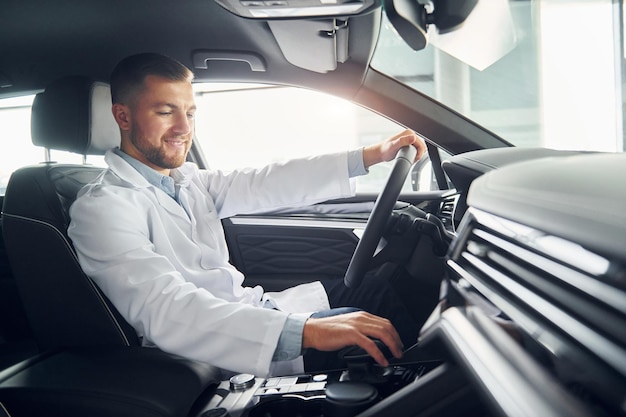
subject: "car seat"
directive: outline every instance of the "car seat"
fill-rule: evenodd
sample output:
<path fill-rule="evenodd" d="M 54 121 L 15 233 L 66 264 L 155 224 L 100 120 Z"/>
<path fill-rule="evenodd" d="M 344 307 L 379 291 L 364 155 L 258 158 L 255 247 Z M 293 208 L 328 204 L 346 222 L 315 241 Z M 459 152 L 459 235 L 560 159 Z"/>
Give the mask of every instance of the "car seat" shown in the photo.
<path fill-rule="evenodd" d="M 87 165 L 57 163 L 49 161 L 19 169 L 11 175 L 3 203 L 2 224 L 7 254 L 26 313 L 41 353 L 0 372 L 0 416 L 5 412 L 12 416 L 61 415 L 68 417 L 136 417 L 140 416 L 161 417 L 196 416 L 215 391 L 220 378 L 220 370 L 208 364 L 194 361 L 153 348 L 141 347 L 135 331 L 120 315 L 81 268 L 67 231 L 70 219 L 68 211 L 80 188 L 103 172 L 103 168 Z M 110 90 L 107 84 L 80 77 L 68 77 L 56 81 L 35 97 L 32 109 L 31 131 L 33 143 L 49 150 L 63 150 L 83 155 L 100 155 L 120 143 L 119 129 L 112 116 Z"/>
<path fill-rule="evenodd" d="M 124 320 L 92 281 L 82 271 L 67 231 L 69 220 L 68 210 L 80 188 L 98 176 L 104 168 L 87 165 L 46 162 L 21 168 L 13 173 L 7 186 L 3 205 L 2 228 L 9 260 L 25 310 L 38 346 L 42 350 L 60 347 L 103 345 L 139 346 L 139 341 L 133 328 Z M 35 97 L 32 108 L 31 127 L 32 141 L 35 145 L 45 147 L 49 155 L 49 150 L 62 150 L 82 155 L 85 161 L 87 155 L 102 155 L 109 149 L 119 145 L 120 133 L 111 113 L 111 101 L 110 90 L 107 84 L 76 76 L 61 79 L 53 83 Z"/>

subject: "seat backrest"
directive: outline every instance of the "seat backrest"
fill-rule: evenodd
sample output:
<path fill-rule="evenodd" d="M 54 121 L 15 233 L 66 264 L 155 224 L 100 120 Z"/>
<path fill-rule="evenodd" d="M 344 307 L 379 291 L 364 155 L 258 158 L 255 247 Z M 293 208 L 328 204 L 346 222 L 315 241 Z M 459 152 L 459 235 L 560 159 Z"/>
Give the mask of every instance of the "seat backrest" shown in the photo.
<path fill-rule="evenodd" d="M 97 345 L 139 345 L 137 335 L 81 268 L 67 232 L 69 221 L 68 211 L 80 188 L 100 175 L 104 168 L 85 165 L 46 162 L 21 168 L 13 173 L 7 186 L 3 203 L 2 228 L 9 260 L 26 313 L 36 340 L 41 349 L 72 346 Z M 111 99 L 108 85 L 81 77 L 68 77 L 55 82 L 34 98 L 31 120 L 31 135 L 34 144 L 49 149 L 64 150 L 83 155 L 100 155 L 120 143 L 120 134 L 111 112 Z"/>
<path fill-rule="evenodd" d="M 3 349 L 3 343 L 12 343 L 32 338 L 30 327 L 25 315 L 17 290 L 14 277 L 10 266 L 2 233 L 2 214 L 0 210 L 0 355 Z M 4 200 L 4 194 L 0 194 L 0 209 Z"/>

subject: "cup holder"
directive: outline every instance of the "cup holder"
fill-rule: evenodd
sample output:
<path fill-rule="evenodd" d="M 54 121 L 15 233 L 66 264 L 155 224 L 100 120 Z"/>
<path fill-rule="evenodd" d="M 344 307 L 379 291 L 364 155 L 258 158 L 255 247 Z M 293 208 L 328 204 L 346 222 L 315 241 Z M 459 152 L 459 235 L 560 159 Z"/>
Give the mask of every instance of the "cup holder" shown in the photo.
<path fill-rule="evenodd" d="M 305 399 L 295 397 L 283 396 L 264 400 L 252 408 L 247 417 L 319 417 L 323 415 L 323 398 Z"/>
<path fill-rule="evenodd" d="M 375 403 L 378 398 L 378 392 L 376 388 L 370 384 L 358 382 L 340 382 L 342 383 L 328 384 L 326 391 L 326 398 L 324 402 L 323 413 L 324 417 L 351 417 L 356 415 L 363 411 Z"/>
<path fill-rule="evenodd" d="M 288 394 L 271 398 L 265 398 L 251 409 L 247 417 L 353 417 L 374 404 L 379 398 L 377 389 L 370 384 L 354 382 L 342 382 L 327 385 L 325 396 L 309 397 L 292 396 Z"/>

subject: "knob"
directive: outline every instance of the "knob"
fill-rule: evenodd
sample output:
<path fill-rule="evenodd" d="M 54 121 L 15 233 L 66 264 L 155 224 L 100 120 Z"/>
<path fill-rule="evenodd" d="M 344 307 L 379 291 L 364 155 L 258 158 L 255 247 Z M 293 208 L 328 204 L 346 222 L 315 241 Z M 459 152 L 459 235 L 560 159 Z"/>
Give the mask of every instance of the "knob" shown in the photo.
<path fill-rule="evenodd" d="M 255 376 L 250 374 L 239 374 L 230 378 L 230 391 L 242 391 L 247 389 L 253 386 L 255 381 Z"/>

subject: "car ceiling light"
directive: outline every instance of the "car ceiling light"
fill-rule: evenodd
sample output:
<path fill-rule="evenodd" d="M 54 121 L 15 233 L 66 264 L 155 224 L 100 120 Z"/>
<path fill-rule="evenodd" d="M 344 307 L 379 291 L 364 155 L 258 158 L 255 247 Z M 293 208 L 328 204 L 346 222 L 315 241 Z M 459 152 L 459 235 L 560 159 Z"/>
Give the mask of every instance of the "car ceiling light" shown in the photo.
<path fill-rule="evenodd" d="M 253 17 L 263 18 L 282 17 L 286 18 L 303 17 L 312 17 L 319 16 L 320 13 L 324 15 L 349 15 L 357 13 L 361 8 L 363 4 L 359 2 L 359 3 L 326 5 L 311 7 L 289 8 L 291 7 L 271 8 L 251 8 L 250 11 Z"/>
<path fill-rule="evenodd" d="M 239 16 L 254 19 L 273 20 L 307 18 L 338 17 L 347 17 L 368 12 L 375 8 L 380 7 L 382 0 L 214 0 L 221 6 L 232 13 Z"/>

